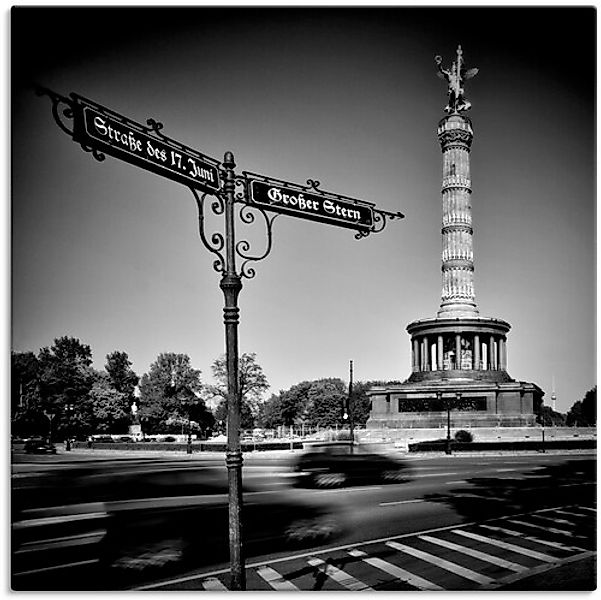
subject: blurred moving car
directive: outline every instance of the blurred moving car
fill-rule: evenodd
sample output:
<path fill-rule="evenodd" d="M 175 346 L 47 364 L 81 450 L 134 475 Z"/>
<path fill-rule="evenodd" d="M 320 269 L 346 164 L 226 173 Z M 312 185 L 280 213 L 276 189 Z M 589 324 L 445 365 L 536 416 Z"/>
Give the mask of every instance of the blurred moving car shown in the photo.
<path fill-rule="evenodd" d="M 53 444 L 42 438 L 32 438 L 25 441 L 24 450 L 26 453 L 43 454 L 56 454 L 56 448 Z"/>
<path fill-rule="evenodd" d="M 123 589 L 142 582 L 155 580 L 174 572 L 226 562 L 229 556 L 229 536 L 227 474 L 223 468 L 173 468 L 172 464 L 161 465 L 156 462 L 147 466 L 137 463 L 135 470 L 126 463 L 108 472 L 100 467 L 81 466 L 42 474 L 35 482 L 31 478 L 17 479 L 13 486 L 12 511 L 12 589 L 19 591 L 54 590 L 102 591 Z M 300 547 L 314 547 L 329 541 L 343 531 L 343 516 L 322 499 L 298 498 L 298 493 L 291 489 L 248 494 L 253 489 L 245 487 L 243 502 L 243 534 L 244 552 L 248 556 Z"/>
<path fill-rule="evenodd" d="M 347 441 L 311 443 L 301 455 L 294 466 L 296 477 L 296 485 L 303 487 L 316 487 L 321 488 L 385 482 L 393 483 L 409 480 L 409 469 L 407 464 L 396 458 L 370 451 L 367 447 Z"/>

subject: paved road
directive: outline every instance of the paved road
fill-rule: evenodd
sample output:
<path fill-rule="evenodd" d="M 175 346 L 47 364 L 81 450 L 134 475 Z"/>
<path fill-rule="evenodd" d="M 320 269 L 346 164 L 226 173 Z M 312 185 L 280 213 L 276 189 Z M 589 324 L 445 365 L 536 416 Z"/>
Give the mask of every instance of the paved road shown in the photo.
<path fill-rule="evenodd" d="M 300 552 L 282 551 L 247 557 L 247 589 L 252 590 L 371 590 L 434 590 L 519 589 L 520 581 L 527 582 L 562 567 L 565 573 L 551 589 L 592 589 L 595 583 L 589 568 L 590 587 L 571 587 L 570 574 L 578 571 L 575 565 L 594 560 L 596 522 L 595 457 L 585 455 L 534 454 L 530 455 L 420 458 L 411 460 L 412 474 L 411 482 L 327 490 L 294 490 L 295 497 L 327 500 L 344 519 L 346 531 L 327 545 Z M 194 471 L 209 468 L 223 469 L 223 456 L 99 458 L 95 455 L 62 454 L 56 457 L 14 457 L 13 483 L 34 482 L 43 472 L 69 468 L 81 462 L 126 475 L 146 469 Z M 290 455 L 285 454 L 245 458 L 244 481 L 253 491 L 245 494 L 245 503 L 260 502 L 288 488 Z M 172 590 L 189 589 L 229 589 L 229 564 L 216 563 L 158 580 L 148 579 L 132 589 Z"/>

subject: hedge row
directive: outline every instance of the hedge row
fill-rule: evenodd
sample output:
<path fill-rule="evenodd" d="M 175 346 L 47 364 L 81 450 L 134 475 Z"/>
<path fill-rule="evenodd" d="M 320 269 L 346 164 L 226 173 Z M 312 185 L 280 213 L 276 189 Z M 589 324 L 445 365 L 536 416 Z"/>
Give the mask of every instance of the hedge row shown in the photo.
<path fill-rule="evenodd" d="M 527 450 L 534 451 L 551 450 L 596 449 L 596 440 L 592 439 L 566 439 L 564 440 L 550 440 L 543 443 L 542 440 L 522 441 L 510 441 L 478 442 L 462 443 L 451 440 L 451 450 L 454 452 L 477 451 L 523 451 Z M 446 445 L 446 440 L 437 440 L 435 441 L 413 443 L 408 446 L 409 452 L 444 452 Z"/>
<path fill-rule="evenodd" d="M 92 442 L 91 449 L 116 450 L 137 450 L 142 451 L 146 450 L 163 451 L 187 451 L 187 443 L 175 442 Z M 276 450 L 290 450 L 290 442 L 268 442 L 246 443 L 241 443 L 242 452 Z M 192 452 L 214 451 L 217 452 L 226 452 L 226 442 L 192 442 Z M 74 442 L 74 448 L 90 448 L 87 442 Z M 298 441 L 293 441 L 293 449 L 302 449 L 302 442 Z"/>

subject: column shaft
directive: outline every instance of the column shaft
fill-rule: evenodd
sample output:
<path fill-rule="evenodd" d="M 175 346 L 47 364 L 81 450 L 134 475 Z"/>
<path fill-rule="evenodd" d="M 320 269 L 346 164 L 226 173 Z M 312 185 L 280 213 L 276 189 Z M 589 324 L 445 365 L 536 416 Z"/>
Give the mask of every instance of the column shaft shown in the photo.
<path fill-rule="evenodd" d="M 480 342 L 479 335 L 475 333 L 474 337 L 474 341 L 473 356 L 474 362 L 473 366 L 474 370 L 480 370 Z"/>
<path fill-rule="evenodd" d="M 461 369 L 461 334 L 456 334 L 455 339 L 455 368 L 457 369 Z"/>
<path fill-rule="evenodd" d="M 413 351 L 412 362 L 412 369 L 415 373 L 415 371 L 419 371 L 419 364 L 420 366 L 419 357 L 419 343 L 417 339 L 413 337 L 412 344 Z"/>

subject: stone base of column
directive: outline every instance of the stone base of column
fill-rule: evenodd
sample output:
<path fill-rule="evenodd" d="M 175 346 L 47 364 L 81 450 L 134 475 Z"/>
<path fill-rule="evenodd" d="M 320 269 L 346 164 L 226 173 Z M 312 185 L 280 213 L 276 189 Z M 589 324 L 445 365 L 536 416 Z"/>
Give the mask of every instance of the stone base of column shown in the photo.
<path fill-rule="evenodd" d="M 475 303 L 465 302 L 466 303 L 451 302 L 446 303 L 442 303 L 437 313 L 437 319 L 450 318 L 479 318 L 479 312 Z"/>

